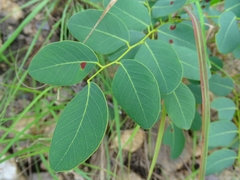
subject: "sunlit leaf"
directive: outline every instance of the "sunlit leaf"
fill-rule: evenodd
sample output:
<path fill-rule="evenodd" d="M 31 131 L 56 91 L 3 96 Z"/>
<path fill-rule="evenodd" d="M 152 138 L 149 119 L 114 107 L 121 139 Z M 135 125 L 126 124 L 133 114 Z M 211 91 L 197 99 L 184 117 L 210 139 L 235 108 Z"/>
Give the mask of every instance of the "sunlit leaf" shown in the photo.
<path fill-rule="evenodd" d="M 106 129 L 108 117 L 108 113 L 107 104 L 103 93 L 98 86 L 94 83 L 90 83 L 75 96 L 68 104 L 63 111 L 55 129 L 53 136 L 49 154 L 50 168 L 57 172 L 60 171 L 66 171 L 71 169 L 75 167 L 86 160 L 98 147 L 104 135 Z"/>
<path fill-rule="evenodd" d="M 221 96 L 225 96 L 227 95 L 232 91 L 233 87 L 233 80 L 231 78 L 227 77 L 222 77 L 218 74 L 214 74 L 209 80 L 209 87 L 210 91 L 211 91 L 216 95 Z"/>
<path fill-rule="evenodd" d="M 161 94 L 168 94 L 175 90 L 181 81 L 182 77 L 182 67 L 178 57 L 176 53 L 169 44 L 166 43 L 161 41 L 151 40 L 149 40 L 141 46 L 134 59 L 135 59 L 141 62 L 149 68 L 154 75 L 158 83 L 160 90 Z"/>
<path fill-rule="evenodd" d="M 147 8 L 136 0 L 118 0 L 112 7 L 109 12 L 110 12 L 118 17 L 122 18 L 121 19 L 128 28 L 130 30 L 137 30 L 141 31 L 145 29 L 147 29 L 150 24 L 151 19 L 148 12 Z M 104 7 L 106 7 L 110 1 L 111 0 L 104 0 Z"/>
<path fill-rule="evenodd" d="M 230 144 L 236 136 L 238 131 L 237 127 L 232 122 L 228 121 L 218 121 L 210 123 L 209 137 L 209 141 L 208 145 L 211 147 L 226 146 L 230 145 Z"/>
<path fill-rule="evenodd" d="M 156 2 L 152 8 L 152 15 L 155 17 L 162 17 L 173 13 L 180 9 L 180 8 L 184 6 L 184 4 L 188 1 L 184 0 L 160 0 Z"/>
<path fill-rule="evenodd" d="M 217 34 L 216 35 L 216 42 L 219 52 L 223 53 L 221 54 L 226 54 L 232 52 L 238 45 L 240 41 L 240 34 L 237 23 L 236 16 L 233 12 L 229 11 L 227 12 L 222 13 L 219 19 L 219 24 L 220 28 Z"/>
<path fill-rule="evenodd" d="M 218 111 L 218 115 L 219 119 L 228 120 L 232 120 L 233 117 L 236 110 L 236 106 L 232 100 L 228 98 L 224 97 L 220 97 L 222 98 L 217 98 L 213 100 L 211 104 L 211 108 L 212 108 Z"/>
<path fill-rule="evenodd" d="M 86 44 L 95 51 L 104 54 L 108 54 L 113 52 L 122 46 L 126 44 L 129 40 L 129 35 L 128 30 L 126 26 L 119 18 L 114 15 L 110 13 L 107 13 L 104 17 L 96 27 L 96 28 L 89 37 L 86 41 L 85 44 Z M 103 12 L 104 11 L 89 9 L 91 10 L 82 11 L 76 14 L 71 17 L 68 23 L 68 27 L 72 35 L 81 42 L 83 42 L 91 31 L 99 19 Z"/>
<path fill-rule="evenodd" d="M 175 91 L 168 95 L 163 96 L 164 102 L 168 115 L 175 125 L 179 128 L 188 130 L 190 128 L 195 115 L 195 99 L 192 93 L 187 86 L 182 83 L 181 83 Z"/>
<path fill-rule="evenodd" d="M 219 172 L 220 172 L 224 169 L 228 167 L 232 166 L 237 157 L 237 154 L 232 150 L 226 149 L 222 149 L 214 152 L 207 157 L 206 174 L 206 175 L 213 174 Z"/>
<path fill-rule="evenodd" d="M 89 47 L 81 43 L 70 41 L 61 41 L 63 42 L 58 42 L 50 44 L 41 49 L 33 59 L 29 67 L 29 73 L 32 77 L 40 82 L 49 84 L 62 86 L 75 84 L 79 82 L 87 76 L 89 72 L 93 69 L 98 60 L 97 56 L 94 53 Z M 85 67 L 81 69 L 81 63 L 86 63 Z"/>
<path fill-rule="evenodd" d="M 165 144 L 166 144 L 170 146 L 171 154 L 171 158 L 174 159 L 178 158 L 181 154 L 184 148 L 185 144 L 185 138 L 182 130 L 173 125 L 170 125 L 166 130 L 164 133 L 163 142 Z"/>
<path fill-rule="evenodd" d="M 114 77 L 112 85 L 112 89 L 114 96 L 120 105 L 123 109 L 132 119 L 134 121 L 142 127 L 142 128 L 147 129 L 151 128 L 156 121 L 158 120 L 160 112 L 160 94 L 157 82 L 152 74 L 149 69 L 139 62 L 134 60 L 122 60 L 120 65 Z"/>

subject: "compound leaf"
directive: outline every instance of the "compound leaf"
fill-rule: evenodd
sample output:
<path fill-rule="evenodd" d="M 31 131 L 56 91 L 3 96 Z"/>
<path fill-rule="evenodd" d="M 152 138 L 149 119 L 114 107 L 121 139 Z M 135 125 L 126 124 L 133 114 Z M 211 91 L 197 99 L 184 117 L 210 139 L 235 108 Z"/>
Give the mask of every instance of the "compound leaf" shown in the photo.
<path fill-rule="evenodd" d="M 121 19 L 128 28 L 130 30 L 136 30 L 141 31 L 145 29 L 147 29 L 150 24 L 151 21 L 147 8 L 136 0 L 118 0 L 114 5 L 109 11 L 110 12 L 118 17 L 122 18 Z M 111 0 L 104 0 L 104 7 L 106 7 L 110 1 Z"/>
<path fill-rule="evenodd" d="M 29 73 L 32 77 L 40 82 L 54 85 L 65 86 L 69 86 L 77 83 L 86 77 L 90 71 L 94 68 L 95 65 L 98 61 L 98 59 L 94 52 L 87 46 L 81 43 L 70 41 L 61 41 L 63 42 L 58 42 L 50 44 L 41 49 L 36 55 L 33 59 L 29 67 Z M 83 68 L 81 68 L 81 63 L 86 63 L 86 66 Z"/>
<path fill-rule="evenodd" d="M 236 136 L 238 131 L 237 127 L 232 122 L 228 121 L 218 121 L 210 123 L 209 140 L 209 144 L 207 144 L 211 147 L 226 146 L 230 145 L 230 144 Z"/>
<path fill-rule="evenodd" d="M 107 13 L 104 17 L 99 23 L 94 30 L 85 43 L 95 51 L 104 54 L 108 54 L 113 52 L 125 44 L 129 41 L 129 35 L 128 30 L 125 24 L 117 17 L 111 13 Z M 72 35 L 81 42 L 83 42 L 89 34 L 99 19 L 103 12 L 104 11 L 90 9 L 76 14 L 71 17 L 68 23 L 68 27 Z"/>
<path fill-rule="evenodd" d="M 221 15 L 218 22 L 219 22 L 220 29 L 216 35 L 216 42 L 219 52 L 223 53 L 221 54 L 226 54 L 232 52 L 238 45 L 240 41 L 240 34 L 237 23 L 236 16 L 233 12 L 229 11 L 221 14 Z"/>
<path fill-rule="evenodd" d="M 98 147 L 104 135 L 106 129 L 108 117 L 108 113 L 107 104 L 103 93 L 98 86 L 94 83 L 90 83 L 77 94 L 68 104 L 63 111 L 55 129 L 53 136 L 49 154 L 50 167 L 56 172 L 69 170 L 75 167 L 86 160 Z"/>
<path fill-rule="evenodd" d="M 149 40 L 141 46 L 134 59 L 135 59 L 141 62 L 149 68 L 154 75 L 158 83 L 160 90 L 161 94 L 168 94 L 175 90 L 178 85 L 180 84 L 182 77 L 182 67 L 178 57 L 176 53 L 172 47 L 168 44 L 164 42 L 160 41 L 153 40 Z"/>
<path fill-rule="evenodd" d="M 173 13 L 180 9 L 180 8 L 184 6 L 187 1 L 185 0 L 160 0 L 156 2 L 152 8 L 152 15 L 155 17 L 162 17 Z"/>
<path fill-rule="evenodd" d="M 158 120 L 160 112 L 160 94 L 157 82 L 150 70 L 141 63 L 135 60 L 127 59 L 129 60 L 122 60 L 113 80 L 112 87 L 113 94 L 119 104 L 128 115 L 138 124 L 144 129 L 148 129 L 152 127 L 154 123 Z"/>
<path fill-rule="evenodd" d="M 185 129 L 187 130 L 190 128 L 195 115 L 195 99 L 192 93 L 187 86 L 182 83 L 170 94 L 163 97 L 165 105 L 168 115 L 176 126 L 181 129 Z"/>

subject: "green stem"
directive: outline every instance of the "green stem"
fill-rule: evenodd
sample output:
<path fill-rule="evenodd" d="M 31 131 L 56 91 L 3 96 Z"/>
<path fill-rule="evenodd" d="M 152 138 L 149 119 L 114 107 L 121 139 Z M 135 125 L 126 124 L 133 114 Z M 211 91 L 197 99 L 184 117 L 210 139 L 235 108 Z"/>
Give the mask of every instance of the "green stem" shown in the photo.
<path fill-rule="evenodd" d="M 163 105 L 162 111 L 162 115 L 160 120 L 159 129 L 158 133 L 157 140 L 155 148 L 153 157 L 149 171 L 147 180 L 150 180 L 153 173 L 154 168 L 157 160 L 158 156 L 160 150 L 163 137 L 165 125 L 166 119 L 166 114 L 164 106 Z"/>
<path fill-rule="evenodd" d="M 191 19 L 193 25 L 197 51 L 198 53 L 198 58 L 200 70 L 200 81 L 201 85 L 202 101 L 202 130 L 201 153 L 200 170 L 198 180 L 203 180 L 205 176 L 206 166 L 206 161 L 208 153 L 208 137 L 210 121 L 210 109 L 209 92 L 208 75 L 207 70 L 206 45 L 203 37 L 204 37 L 203 33 L 205 32 L 203 21 L 203 16 L 201 11 L 202 10 L 198 11 L 200 20 L 202 27 L 202 29 L 196 17 L 193 13 L 190 7 L 185 7 L 185 10 L 189 15 Z M 197 6 L 201 6 L 200 5 L 197 1 L 196 4 Z"/>

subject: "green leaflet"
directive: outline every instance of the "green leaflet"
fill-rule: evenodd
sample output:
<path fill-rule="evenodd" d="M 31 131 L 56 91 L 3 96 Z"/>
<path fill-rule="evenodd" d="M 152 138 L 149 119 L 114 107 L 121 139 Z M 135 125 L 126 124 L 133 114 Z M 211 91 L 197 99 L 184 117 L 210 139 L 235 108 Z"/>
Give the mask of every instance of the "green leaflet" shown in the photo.
<path fill-rule="evenodd" d="M 216 95 L 221 96 L 225 96 L 229 94 L 233 89 L 233 80 L 231 78 L 227 77 L 221 77 L 220 74 L 214 74 L 209 80 L 209 87 L 210 91 L 211 91 Z"/>
<path fill-rule="evenodd" d="M 231 52 L 237 47 L 240 42 L 240 34 L 237 23 L 236 19 L 236 15 L 233 12 L 229 11 L 221 14 L 221 15 L 218 22 L 219 22 L 220 29 L 216 35 L 216 41 L 218 49 L 222 54 L 226 54 Z"/>
<path fill-rule="evenodd" d="M 160 0 L 156 2 L 152 8 L 152 13 L 153 17 L 162 17 L 173 13 L 180 9 L 180 8 L 184 6 L 187 1 L 188 0 L 170 0 L 172 1 L 166 0 Z"/>
<path fill-rule="evenodd" d="M 187 85 L 189 89 L 190 89 L 194 96 L 196 101 L 196 104 L 202 104 L 202 97 L 200 84 L 194 84 L 192 83 Z"/>
<path fill-rule="evenodd" d="M 103 93 L 98 86 L 94 83 L 90 83 L 77 94 L 68 104 L 63 111 L 55 129 L 53 136 L 49 154 L 50 167 L 56 172 L 69 170 L 75 167 L 86 160 L 98 147 L 104 135 L 106 129 L 108 117 L 108 113 L 107 104 Z"/>
<path fill-rule="evenodd" d="M 161 109 L 160 102 L 160 94 L 157 82 L 152 74 L 149 69 L 139 62 L 134 60 L 129 59 L 127 60 L 122 60 L 120 66 L 117 71 L 115 75 L 113 80 L 112 87 L 113 94 L 119 104 L 123 109 L 132 119 L 134 121 L 142 127 L 142 128 L 147 129 L 151 128 L 155 122 L 159 119 L 160 109 Z"/>
<path fill-rule="evenodd" d="M 200 131 L 202 127 L 202 120 L 200 115 L 198 111 L 195 111 L 195 117 L 194 118 L 190 129 L 194 131 Z"/>
<path fill-rule="evenodd" d="M 233 50 L 233 53 L 234 57 L 240 59 L 240 42 L 239 44 L 236 48 L 236 49 Z"/>
<path fill-rule="evenodd" d="M 115 15 L 121 19 L 128 28 L 130 30 L 136 30 L 141 31 L 148 28 L 150 24 L 151 20 L 147 8 L 142 5 L 142 4 L 137 1 L 139 0 L 118 0 L 110 10 L 109 12 Z M 104 0 L 103 3 L 105 8 L 111 0 Z"/>
<path fill-rule="evenodd" d="M 199 67 L 198 56 L 196 51 L 182 46 L 177 46 L 173 45 L 174 50 L 177 52 L 178 56 L 183 67 L 183 77 L 194 80 L 200 81 L 200 72 Z M 208 70 L 208 77 L 211 77 L 211 73 L 209 69 Z"/>
<path fill-rule="evenodd" d="M 183 23 L 173 24 L 167 23 L 160 26 L 160 28 L 158 30 L 158 39 L 163 41 L 167 43 L 179 46 L 183 46 L 187 48 L 189 48 L 193 50 L 196 50 L 196 45 L 194 37 L 194 33 L 192 25 L 186 24 L 187 23 Z"/>
<path fill-rule="evenodd" d="M 236 106 L 232 100 L 228 98 L 224 97 L 219 97 L 221 98 L 217 98 L 213 100 L 211 104 L 211 108 L 212 108 L 218 111 L 218 118 L 222 120 L 227 120 L 231 121 L 233 117 L 236 110 Z"/>
<path fill-rule="evenodd" d="M 195 99 L 192 93 L 188 88 L 187 86 L 182 83 L 170 94 L 165 96 L 163 96 L 164 102 L 168 115 L 173 122 L 178 128 L 187 130 L 190 128 L 195 115 Z"/>
<path fill-rule="evenodd" d="M 84 79 L 93 68 L 98 61 L 98 59 L 94 52 L 87 46 L 83 44 L 78 42 L 68 41 L 61 41 L 63 42 L 58 42 L 50 44 L 41 49 L 36 55 L 33 59 L 29 67 L 29 73 L 32 77 L 40 82 L 54 85 L 65 86 L 69 86 L 77 83 Z M 82 69 L 79 64 L 86 62 L 86 66 Z"/>
<path fill-rule="evenodd" d="M 225 12 L 230 11 L 234 13 L 236 13 L 234 14 L 238 17 L 240 17 L 240 0 L 227 0 L 224 2 L 224 6 Z"/>
<path fill-rule="evenodd" d="M 85 43 L 87 45 L 92 49 L 97 52 L 104 54 L 108 54 L 113 52 L 122 46 L 126 44 L 129 40 L 129 33 L 127 28 L 125 24 L 117 17 L 111 13 L 107 13 L 104 17 L 99 23 L 94 30 Z M 68 27 L 72 35 L 81 42 L 83 42 L 94 27 L 99 19 L 103 12 L 99 10 L 86 10 L 73 15 L 70 19 L 68 23 Z"/>
<path fill-rule="evenodd" d="M 237 127 L 232 122 L 228 121 L 223 121 L 217 121 L 210 123 L 209 138 L 209 147 L 227 146 L 231 145 L 230 144 L 236 136 L 238 131 Z"/>
<path fill-rule="evenodd" d="M 209 58 L 211 62 L 212 67 L 211 68 L 212 71 L 217 71 L 220 69 L 218 68 L 223 68 L 223 64 L 222 60 L 215 56 L 213 56 L 209 57 Z"/>
<path fill-rule="evenodd" d="M 237 157 L 237 155 L 233 150 L 225 149 L 220 149 L 222 150 L 218 150 L 209 155 L 207 158 L 206 175 L 213 174 L 219 172 L 220 172 L 224 169 L 233 165 L 234 162 Z"/>
<path fill-rule="evenodd" d="M 143 45 L 142 45 L 134 58 L 135 59 L 141 62 L 149 68 L 155 77 L 158 83 L 160 90 L 161 94 L 168 94 L 175 90 L 181 81 L 182 77 L 182 67 L 178 57 L 176 53 L 172 47 L 168 44 L 164 42 L 157 40 L 147 40 L 145 44 Z"/>
<path fill-rule="evenodd" d="M 171 158 L 174 159 L 178 158 L 181 154 L 185 146 L 185 138 L 182 130 L 173 125 L 170 125 L 166 130 L 164 134 L 163 141 L 164 144 L 166 144 L 170 146 L 171 154 Z"/>

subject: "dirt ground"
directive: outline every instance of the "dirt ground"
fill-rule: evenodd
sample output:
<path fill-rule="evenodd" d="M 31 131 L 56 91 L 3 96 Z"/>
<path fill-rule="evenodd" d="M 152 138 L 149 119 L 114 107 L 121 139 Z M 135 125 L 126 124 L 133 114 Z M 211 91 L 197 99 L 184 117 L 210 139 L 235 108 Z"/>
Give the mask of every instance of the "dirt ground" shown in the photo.
<path fill-rule="evenodd" d="M 116 173 L 119 177 L 123 175 L 123 179 L 132 179 L 137 180 L 146 179 L 148 172 L 156 141 L 157 132 L 159 124 L 157 123 L 153 128 L 150 133 L 146 131 L 140 130 L 135 138 L 131 147 L 125 147 L 123 154 L 124 167 L 122 172 L 116 159 L 117 153 L 116 149 L 118 144 L 116 138 L 109 142 L 105 139 L 100 147 L 87 161 L 90 164 L 104 168 L 108 165 L 104 147 L 106 144 L 109 148 L 110 160 L 113 167 L 117 167 Z M 163 180 L 167 179 L 176 180 L 181 180 L 192 174 L 191 170 L 193 157 L 197 160 L 193 166 L 197 169 L 199 166 L 200 151 L 199 146 L 195 154 L 192 152 L 193 142 L 191 133 L 185 131 L 186 142 L 185 147 L 180 157 L 175 160 L 170 160 L 170 151 L 168 145 L 162 145 L 157 161 L 152 180 Z M 5 55 L 13 51 L 17 59 L 17 67 L 24 57 L 40 26 L 43 21 L 43 14 L 39 13 L 29 24 L 25 26 L 19 35 L 5 52 Z M 29 6 L 29 8 L 15 12 L 5 21 L 0 24 L 0 47 L 1 47 L 32 10 L 33 6 Z M 33 50 L 30 55 L 25 65 L 23 70 L 26 70 L 32 58 L 38 51 L 51 30 L 53 23 L 61 17 L 62 6 L 59 7 L 44 26 L 38 38 Z M 25 106 L 31 102 L 32 98 L 30 94 L 26 93 L 27 94 L 22 94 L 15 98 L 5 115 L 5 117 L 10 117 L 23 111 Z M 26 0 L 0 0 L 0 19 L 15 11 L 20 6 L 29 1 Z M 208 180 L 223 180 L 240 179 L 240 168 L 236 166 L 227 169 L 218 175 L 212 175 L 205 178 Z M 230 56 L 224 56 L 224 68 L 231 76 L 240 75 L 240 61 Z M 28 168 L 28 163 L 26 163 L 26 169 L 22 169 L 19 165 L 14 158 L 0 164 L 0 172 L 3 167 L 5 172 L 9 172 L 5 177 L 11 174 L 12 168 L 15 173 L 20 174 Z M 121 140 L 122 144 L 129 138 L 133 130 L 133 124 L 131 120 L 128 120 L 122 131 Z M 68 180 L 82 180 L 84 178 L 77 174 L 71 171 L 71 172 L 57 174 L 59 179 Z M 46 169 L 41 161 L 38 162 L 41 175 L 43 179 L 48 180 L 52 179 L 49 173 Z M 0 61 L 0 82 L 3 81 L 3 74 L 11 67 L 3 61 Z M 28 179 L 35 180 L 39 179 L 37 173 L 32 169 L 31 176 L 27 177 L 22 175 L 18 176 L 18 179 L 23 180 Z M 103 171 L 95 170 L 92 174 L 92 179 L 99 179 L 104 172 Z M 59 40 L 59 29 L 54 32 L 54 33 L 49 42 L 54 42 Z M 62 90 L 62 94 L 65 98 L 65 100 L 72 96 L 73 91 Z M 31 119 L 22 119 L 21 124 L 17 127 L 20 129 L 27 125 Z M 87 172 L 92 169 L 84 165 L 78 166 L 83 170 Z M 149 136 L 151 136 L 152 143 L 150 148 L 148 142 Z M 16 76 L 14 71 L 13 71 L 12 77 Z M 51 130 L 47 129 L 42 131 L 48 132 Z M 55 125 L 47 128 L 53 129 Z M 0 143 L 0 149 L 3 149 L 2 145 Z M 5 89 L 0 87 L 1 92 Z M 0 176 L 0 180 L 6 180 L 1 178 L 1 174 Z M 219 53 L 214 52 L 216 56 Z M 31 81 L 30 77 L 27 81 Z M 129 153 L 132 156 L 129 158 Z M 15 61 L 11 63 L 14 65 Z"/>

